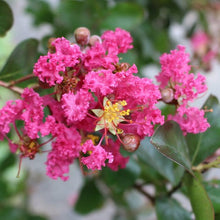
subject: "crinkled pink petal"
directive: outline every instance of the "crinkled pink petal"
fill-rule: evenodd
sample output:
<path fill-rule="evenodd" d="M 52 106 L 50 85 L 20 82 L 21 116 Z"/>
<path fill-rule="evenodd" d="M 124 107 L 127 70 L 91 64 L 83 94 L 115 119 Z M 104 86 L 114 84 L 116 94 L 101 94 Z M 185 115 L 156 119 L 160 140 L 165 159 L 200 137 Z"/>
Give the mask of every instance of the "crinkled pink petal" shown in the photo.
<path fill-rule="evenodd" d="M 89 156 L 81 158 L 81 162 L 89 168 L 87 169 L 96 170 L 101 170 L 102 168 L 102 166 L 106 166 L 106 160 L 108 160 L 108 163 L 112 163 L 113 161 L 113 156 L 110 152 L 106 152 L 104 148 L 99 145 L 95 146 L 93 144 L 92 140 L 87 140 L 82 146 L 82 151 L 85 155 L 87 152 L 91 153 Z"/>
<path fill-rule="evenodd" d="M 24 110 L 22 114 L 21 115 L 21 119 L 24 120 L 25 124 L 25 130 L 28 136 L 32 139 L 34 139 L 39 138 L 38 131 L 39 133 L 43 120 L 44 113 L 43 110 L 43 101 L 42 97 L 40 97 L 38 93 L 37 93 L 33 91 L 35 90 L 26 88 L 23 93 L 22 95 L 24 106 Z"/>
<path fill-rule="evenodd" d="M 55 53 L 52 53 L 48 52 L 48 54 L 44 56 L 41 56 L 36 64 L 35 64 L 33 72 L 35 75 L 39 77 L 40 81 L 48 83 L 50 86 L 54 86 L 56 83 L 59 84 L 62 82 L 63 78 L 60 74 L 61 72 L 65 72 L 67 67 L 71 67 L 73 68 L 79 63 L 82 56 L 79 46 L 75 44 L 71 44 L 68 40 L 63 37 L 62 38 L 58 38 L 54 41 L 52 42 L 52 46 L 56 47 L 55 48 Z"/>
<path fill-rule="evenodd" d="M 63 111 L 68 123 L 72 123 L 74 122 L 83 120 L 86 116 L 87 113 L 90 106 L 90 101 L 92 100 L 92 96 L 91 93 L 86 90 L 82 89 L 75 94 L 71 93 L 67 93 L 63 95 L 61 100 L 62 102 L 62 107 Z"/>
<path fill-rule="evenodd" d="M 52 132 L 52 135 L 56 137 L 56 139 L 52 144 L 52 151 L 48 154 L 47 163 L 46 161 L 47 169 L 47 175 L 52 178 L 55 179 L 60 178 L 65 181 L 69 177 L 65 175 L 67 175 L 69 171 L 69 167 L 73 162 L 75 158 L 79 157 L 79 156 L 81 149 L 81 137 L 77 130 L 73 127 L 68 128 L 63 124 L 57 124 L 57 125 Z"/>
<path fill-rule="evenodd" d="M 169 115 L 168 118 L 168 120 L 173 120 L 177 122 L 180 126 L 182 130 L 184 135 L 185 135 L 188 133 L 195 133 L 193 134 L 205 132 L 210 126 L 211 125 L 207 122 L 207 118 L 204 117 L 205 113 L 204 110 L 201 110 L 195 107 L 191 107 L 185 108 L 184 106 L 180 106 L 177 110 L 177 114 L 173 116 L 174 115 Z"/>
<path fill-rule="evenodd" d="M 110 53 L 115 53 L 116 55 L 119 53 L 126 53 L 128 49 L 130 49 L 134 47 L 130 44 L 134 41 L 133 40 L 129 32 L 120 28 L 116 28 L 115 31 L 110 31 L 112 30 L 106 31 L 104 32 L 101 37 L 103 41 L 103 43 L 105 47 L 109 52 Z"/>
<path fill-rule="evenodd" d="M 114 74 L 113 74 L 111 70 L 107 70 L 103 69 L 102 70 L 94 71 L 89 72 L 86 76 L 84 80 L 84 83 L 83 88 L 85 88 L 94 92 L 98 94 L 100 93 L 104 96 L 113 92 L 113 88 L 115 88 L 118 84 L 118 77 Z"/>
<path fill-rule="evenodd" d="M 119 140 L 118 139 L 115 143 L 112 139 L 109 139 L 108 144 L 108 145 L 103 146 L 106 151 L 111 153 L 113 155 L 114 159 L 112 163 L 108 163 L 107 166 L 114 171 L 117 171 L 120 167 L 120 169 L 124 169 L 126 166 L 129 160 L 129 157 L 123 157 L 120 152 L 120 144 L 121 144 Z"/>
<path fill-rule="evenodd" d="M 15 120 L 20 119 L 21 114 L 24 107 L 23 105 L 23 101 L 21 100 L 17 100 L 13 101 L 11 100 L 6 103 L 6 104 L 0 111 L 0 140 L 3 140 L 5 134 L 9 133 L 10 129 L 10 124 L 15 122 Z"/>

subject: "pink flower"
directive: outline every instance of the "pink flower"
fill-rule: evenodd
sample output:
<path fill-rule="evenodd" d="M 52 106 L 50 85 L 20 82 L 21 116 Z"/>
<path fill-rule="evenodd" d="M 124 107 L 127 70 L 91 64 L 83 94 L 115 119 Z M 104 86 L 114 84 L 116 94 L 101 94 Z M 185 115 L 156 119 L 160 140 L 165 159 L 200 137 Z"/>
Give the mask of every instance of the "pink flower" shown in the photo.
<path fill-rule="evenodd" d="M 64 112 L 64 114 L 69 124 L 73 122 L 80 121 L 81 121 L 86 117 L 88 110 L 90 106 L 90 101 L 92 101 L 92 95 L 86 90 L 80 89 L 75 95 L 72 93 L 67 93 L 63 95 L 61 100 L 62 102 L 62 108 Z"/>
<path fill-rule="evenodd" d="M 56 180 L 59 176 L 62 180 L 66 181 L 69 177 L 65 175 L 69 172 L 69 167 L 73 162 L 74 159 L 78 157 L 81 150 L 81 144 L 80 146 L 81 138 L 81 137 L 77 130 L 73 127 L 68 128 L 63 124 L 57 124 L 57 125 L 52 132 L 52 135 L 56 137 L 56 142 L 55 140 L 52 144 L 52 151 L 48 154 L 47 163 L 46 161 L 47 169 L 47 175 L 52 178 Z"/>
<path fill-rule="evenodd" d="M 62 74 L 64 74 L 66 70 L 67 67 L 73 67 L 79 63 L 82 56 L 79 46 L 75 44 L 71 45 L 69 41 L 62 37 L 63 38 L 58 38 L 54 41 L 52 42 L 52 46 L 54 46 L 57 52 L 53 53 L 48 52 L 48 54 L 44 56 L 41 56 L 38 61 L 35 65 L 33 71 L 35 75 L 39 77 L 40 81 L 48 83 L 50 86 L 54 86 L 56 83 L 59 84 L 62 82 L 63 78 Z"/>
<path fill-rule="evenodd" d="M 107 54 L 106 50 L 103 45 L 104 44 L 98 43 L 96 43 L 96 44 L 89 49 L 88 49 L 84 55 L 84 66 L 86 67 L 87 71 L 90 71 L 94 69 L 99 69 L 100 67 L 102 68 L 114 70 L 114 66 L 113 64 L 118 62 L 119 60 L 119 59 L 116 54 Z"/>
<path fill-rule="evenodd" d="M 189 55 L 188 53 L 185 53 L 185 47 L 180 45 L 178 45 L 178 49 L 173 50 L 172 49 L 170 54 L 164 54 L 160 57 L 161 71 L 158 76 L 156 76 L 157 81 L 160 82 L 160 88 L 165 88 L 167 85 L 178 82 L 181 83 L 184 79 L 186 74 L 188 74 L 191 68 L 191 67 L 188 63 L 190 62 Z"/>
<path fill-rule="evenodd" d="M 26 88 L 23 93 L 22 96 L 23 100 L 24 110 L 22 114 L 21 115 L 21 119 L 24 120 L 25 124 L 25 130 L 28 136 L 32 139 L 34 139 L 39 138 L 38 131 L 39 133 L 41 127 L 44 115 L 43 109 L 44 109 L 43 105 L 43 101 L 42 97 L 40 97 L 38 93 L 34 92 L 33 89 L 30 89 Z"/>
<path fill-rule="evenodd" d="M 10 124 L 15 122 L 15 120 L 19 119 L 21 115 L 23 108 L 23 104 L 22 100 L 17 100 L 13 101 L 8 101 L 4 107 L 0 110 L 0 140 L 3 140 L 5 135 L 5 134 L 9 133 L 10 129 Z"/>
<path fill-rule="evenodd" d="M 164 116 L 161 115 L 161 111 L 158 109 L 148 108 L 142 109 L 144 110 L 134 112 L 131 116 L 132 122 L 130 125 L 131 126 L 121 124 L 120 128 L 122 128 L 123 129 L 125 133 L 133 133 L 137 134 L 141 137 L 143 138 L 145 136 L 152 136 L 154 132 L 154 126 L 157 124 L 161 124 L 161 126 L 164 122 Z"/>
<path fill-rule="evenodd" d="M 114 89 L 117 85 L 119 80 L 118 79 L 116 75 L 112 73 L 112 71 L 108 69 L 107 70 L 103 69 L 102 70 L 94 71 L 89 72 L 85 77 L 83 88 L 85 88 L 94 92 L 98 94 L 99 94 L 99 92 L 104 96 L 113 92 L 113 87 Z"/>
<path fill-rule="evenodd" d="M 56 125 L 57 127 L 56 121 L 54 117 L 50 115 L 49 114 L 46 118 L 45 122 L 41 125 L 40 130 L 41 135 L 44 136 L 48 135 L 53 132 L 53 131 L 55 127 Z"/>
<path fill-rule="evenodd" d="M 96 170 L 101 170 L 102 166 L 106 166 L 106 160 L 108 160 L 108 163 L 112 163 L 113 161 L 113 155 L 110 153 L 105 151 L 104 148 L 99 145 L 94 146 L 92 140 L 87 140 L 82 146 L 82 151 L 84 154 L 89 153 L 90 155 L 86 157 L 82 157 L 81 162 L 89 168 L 87 169 Z"/>
<path fill-rule="evenodd" d="M 168 120 L 173 120 L 177 122 L 180 126 L 182 130 L 184 135 L 185 135 L 188 133 L 195 133 L 193 134 L 205 132 L 210 126 L 207 120 L 204 116 L 205 114 L 204 110 L 201 110 L 195 107 L 191 107 L 185 108 L 184 106 L 180 106 L 177 110 L 177 114 L 173 116 L 174 115 L 169 115 L 168 118 Z"/>
<path fill-rule="evenodd" d="M 114 159 L 112 163 L 108 163 L 107 166 L 114 171 L 117 171 L 120 167 L 120 169 L 124 169 L 129 160 L 129 157 L 123 157 L 120 152 L 120 146 L 121 144 L 119 140 L 118 139 L 115 143 L 113 140 L 109 139 L 109 143 L 110 144 L 103 146 L 106 151 L 111 153 L 112 154 Z"/>
<path fill-rule="evenodd" d="M 133 40 L 129 32 L 120 28 L 116 28 L 115 31 L 116 32 L 109 30 L 111 31 L 105 31 L 102 35 L 101 37 L 103 41 L 103 43 L 108 53 L 112 54 L 126 53 L 128 49 L 130 49 L 134 47 L 130 44 L 134 41 Z"/>
<path fill-rule="evenodd" d="M 170 54 L 163 54 L 160 59 L 161 67 L 161 71 L 158 76 L 156 76 L 158 82 L 160 82 L 160 88 L 162 89 L 167 87 L 174 90 L 174 96 L 180 105 L 184 104 L 185 106 L 189 101 L 193 101 L 200 94 L 206 91 L 207 87 L 205 84 L 205 77 L 199 74 L 195 77 L 193 73 L 189 73 L 191 66 L 187 63 L 189 63 L 189 54 L 185 52 L 185 47 L 179 45 L 177 50 L 172 50 Z"/>

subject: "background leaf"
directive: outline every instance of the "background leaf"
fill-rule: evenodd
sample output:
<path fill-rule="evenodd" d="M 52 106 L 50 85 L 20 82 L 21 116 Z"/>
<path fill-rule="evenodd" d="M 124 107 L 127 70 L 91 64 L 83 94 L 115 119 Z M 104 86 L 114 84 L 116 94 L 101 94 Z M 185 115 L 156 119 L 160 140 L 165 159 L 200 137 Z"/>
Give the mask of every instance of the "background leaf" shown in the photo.
<path fill-rule="evenodd" d="M 0 73 L 0 79 L 2 79 L 5 81 L 14 80 L 25 75 L 30 74 L 32 73 L 34 64 L 35 63 L 37 59 L 37 55 L 38 41 L 35 39 L 28 39 L 26 40 L 21 42 L 14 50 L 6 62 Z"/>
<path fill-rule="evenodd" d="M 215 213 L 219 213 L 220 215 L 220 180 L 212 180 L 214 181 L 206 182 L 205 181 L 204 186 L 213 205 L 215 212 Z"/>
<path fill-rule="evenodd" d="M 168 158 L 172 160 L 178 164 L 181 165 L 190 172 L 192 172 L 191 169 L 191 163 L 189 159 L 188 148 L 184 137 L 182 133 L 182 131 L 177 123 L 173 121 L 167 121 L 164 125 L 160 126 L 155 132 L 151 139 L 151 143 L 155 146 L 157 150 Z"/>
<path fill-rule="evenodd" d="M 113 8 L 111 8 L 106 12 L 107 16 L 106 17 L 101 24 L 101 27 L 105 29 L 114 29 L 117 27 L 124 28 L 122 29 L 130 30 L 139 24 L 140 24 L 144 17 L 144 11 L 142 7 L 138 4 L 132 3 L 125 2 L 127 3 L 120 3 L 116 4 Z"/>
<path fill-rule="evenodd" d="M 196 219 L 201 220 L 214 220 L 214 210 L 211 202 L 203 186 L 195 176 L 194 178 L 191 174 L 187 173 L 186 173 L 184 178 L 184 182 L 186 186 L 188 196 L 190 199 L 190 200 Z"/>
<path fill-rule="evenodd" d="M 137 178 L 139 177 L 140 173 L 140 168 L 131 157 L 125 169 L 120 169 L 116 172 L 108 168 L 103 169 L 102 172 L 102 178 L 107 185 L 117 193 L 123 192 L 124 191 L 133 186 Z"/>
<path fill-rule="evenodd" d="M 210 124 L 210 128 L 208 128 L 206 132 L 198 134 L 188 134 L 186 137 L 187 142 L 189 149 L 190 155 L 192 156 L 193 164 L 194 165 L 196 165 L 200 163 L 206 158 L 214 153 L 220 146 L 220 141 L 219 137 L 220 131 L 220 106 L 218 100 L 215 96 L 210 95 L 204 105 L 203 108 L 211 109 L 214 111 L 206 113 L 206 115 L 207 119 Z"/>
<path fill-rule="evenodd" d="M 98 187 L 97 188 L 96 184 L 94 180 L 86 180 L 84 184 L 81 189 L 79 196 L 74 208 L 76 209 L 74 210 L 81 214 L 87 214 L 97 209 L 101 208 L 101 207 L 104 203 L 104 198 Z"/>
<path fill-rule="evenodd" d="M 191 220 L 190 213 L 183 208 L 177 201 L 171 198 L 163 197 L 162 198 L 158 198 L 156 201 L 156 208 L 157 220 Z"/>
<path fill-rule="evenodd" d="M 13 16 L 12 11 L 8 4 L 5 1 L 1 0 L 0 3 L 0 36 L 4 36 L 11 27 L 12 27 L 13 23 Z"/>

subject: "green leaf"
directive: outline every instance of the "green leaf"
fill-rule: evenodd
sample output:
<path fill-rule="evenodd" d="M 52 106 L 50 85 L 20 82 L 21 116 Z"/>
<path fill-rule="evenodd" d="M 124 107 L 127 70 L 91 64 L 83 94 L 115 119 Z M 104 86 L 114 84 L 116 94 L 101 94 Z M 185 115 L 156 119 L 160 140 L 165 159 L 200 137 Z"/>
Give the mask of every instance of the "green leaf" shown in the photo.
<path fill-rule="evenodd" d="M 138 4 L 125 2 L 126 3 L 120 3 L 116 4 L 113 8 L 109 9 L 110 10 L 106 12 L 107 16 L 106 17 L 101 24 L 101 27 L 105 29 L 114 29 L 117 27 L 124 28 L 122 29 L 130 30 L 140 24 L 144 17 L 144 12 L 143 8 L 139 5 Z"/>
<path fill-rule="evenodd" d="M 206 182 L 204 184 L 205 188 L 212 203 L 215 211 L 215 213 L 219 213 L 220 215 L 220 180 L 212 180 L 214 181 Z"/>
<path fill-rule="evenodd" d="M 201 220 L 214 220 L 214 210 L 211 202 L 203 186 L 197 178 L 198 177 L 193 177 L 191 174 L 187 173 L 186 174 L 184 178 L 184 182 L 186 186 L 188 196 L 190 199 L 190 200 L 196 219 Z"/>
<path fill-rule="evenodd" d="M 147 136 L 145 139 L 141 141 L 139 149 L 136 152 L 141 161 L 142 161 L 152 167 L 161 175 L 167 179 L 172 183 L 175 185 L 178 184 L 179 181 L 183 174 L 183 169 L 179 168 L 182 170 L 178 170 L 178 172 L 175 172 L 175 169 L 179 169 L 177 168 L 175 168 L 173 162 L 166 157 L 164 156 L 156 150 L 150 142 L 149 138 Z"/>
<path fill-rule="evenodd" d="M 4 207 L 0 209 L 0 219 L 11 220 L 22 220 L 26 219 L 26 210 L 21 209 L 16 207 Z"/>
<path fill-rule="evenodd" d="M 32 73 L 34 64 L 35 63 L 37 59 L 37 55 L 38 41 L 35 39 L 28 39 L 26 40 L 21 42 L 14 50 L 6 62 L 0 73 L 0 79 L 4 79 L 4 81 L 14 80 L 25 75 L 30 74 Z"/>
<path fill-rule="evenodd" d="M 81 214 L 87 214 L 97 209 L 101 208 L 104 203 L 104 198 L 102 194 L 96 185 L 95 181 L 93 180 L 86 180 L 86 181 L 81 189 L 79 196 L 74 208 L 76 209 L 74 210 Z"/>
<path fill-rule="evenodd" d="M 37 27 L 38 26 L 43 23 L 53 23 L 54 18 L 53 11 L 52 11 L 49 3 L 43 0 L 34 0 L 36 1 L 29 0 L 28 3 L 28 7 L 27 5 L 26 11 L 31 14 L 34 19 L 34 23 Z"/>
<path fill-rule="evenodd" d="M 12 27 L 13 21 L 13 16 L 12 11 L 8 4 L 5 1 L 1 0 L 0 3 L 0 36 L 4 36 L 8 30 Z"/>
<path fill-rule="evenodd" d="M 57 11 L 55 22 L 56 28 L 56 35 L 65 35 L 68 33 L 73 33 L 75 29 L 81 26 L 86 27 L 90 29 L 91 33 L 99 34 L 101 33 L 93 32 L 99 28 L 99 24 L 102 20 L 104 15 L 106 15 L 107 5 L 107 1 L 99 0 L 76 1 L 68 0 L 62 0 L 59 4 Z"/>
<path fill-rule="evenodd" d="M 206 115 L 207 119 L 210 124 L 210 128 L 208 128 L 206 132 L 198 134 L 188 134 L 186 137 L 187 142 L 189 149 L 190 154 L 192 157 L 192 164 L 195 165 L 199 164 L 201 162 L 206 158 L 214 153 L 219 147 L 220 122 L 220 106 L 218 100 L 215 96 L 210 95 L 204 105 L 203 108 L 211 109 L 214 111 L 206 113 Z"/>
<path fill-rule="evenodd" d="M 191 220 L 190 213 L 183 208 L 177 201 L 171 198 L 163 197 L 162 198 L 158 198 L 156 201 L 156 209 L 157 219 L 160 220 Z"/>
<path fill-rule="evenodd" d="M 119 193 L 123 192 L 129 188 L 134 184 L 136 180 L 140 175 L 140 168 L 131 157 L 125 169 L 120 169 L 116 172 L 108 168 L 103 169 L 102 172 L 102 178 L 105 183 L 117 193 Z"/>
<path fill-rule="evenodd" d="M 192 172 L 191 167 L 191 163 L 189 159 L 188 150 L 188 148 L 184 137 L 182 131 L 177 123 L 173 121 L 168 121 L 163 125 L 159 127 L 158 127 L 151 139 L 151 143 L 154 145 L 157 150 L 168 158 L 172 160 L 178 164 L 183 166 L 184 168 L 190 172 Z"/>

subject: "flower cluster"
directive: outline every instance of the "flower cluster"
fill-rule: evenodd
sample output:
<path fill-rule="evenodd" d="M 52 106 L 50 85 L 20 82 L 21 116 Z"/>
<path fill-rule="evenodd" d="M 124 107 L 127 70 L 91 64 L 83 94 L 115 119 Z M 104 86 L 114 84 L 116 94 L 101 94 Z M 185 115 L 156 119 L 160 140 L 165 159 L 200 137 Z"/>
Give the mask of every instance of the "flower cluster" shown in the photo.
<path fill-rule="evenodd" d="M 190 103 L 207 90 L 207 87 L 205 83 L 205 77 L 198 73 L 197 76 L 190 72 L 191 67 L 189 64 L 190 60 L 189 58 L 189 54 L 185 52 L 185 47 L 179 45 L 178 49 L 172 50 L 170 54 L 163 54 L 160 59 L 161 67 L 161 71 L 157 77 L 158 82 L 160 82 L 160 87 L 163 98 L 165 102 L 175 104 L 177 105 L 177 110 L 175 115 L 168 115 L 168 120 L 173 120 L 179 123 L 184 133 L 184 134 L 191 133 L 197 133 L 204 132 L 209 126 L 209 124 L 204 116 L 205 112 L 195 107 L 190 107 Z"/>
<path fill-rule="evenodd" d="M 188 104 L 206 90 L 205 79 L 200 73 L 195 79 L 194 74 L 190 73 L 189 56 L 184 52 L 185 48 L 181 46 L 167 54 L 161 56 L 162 70 L 156 79 L 160 82 L 160 86 L 153 84 L 149 78 L 141 78 L 135 75 L 138 71 L 136 65 L 120 62 L 119 53 L 125 53 L 132 48 L 132 38 L 127 31 L 117 28 L 113 31 L 105 31 L 101 37 L 95 35 L 91 36 L 88 28 L 78 28 L 74 33 L 76 42 L 72 43 L 63 37 L 50 40 L 48 55 L 40 57 L 34 67 L 33 72 L 39 80 L 39 85 L 43 88 L 51 88 L 54 93 L 41 96 L 32 89 L 25 88 L 20 100 L 10 101 L 0 110 L 0 139 L 8 139 L 11 151 L 20 153 L 20 162 L 25 156 L 34 159 L 36 153 L 43 152 L 42 146 L 51 141 L 51 148 L 48 152 L 46 164 L 47 175 L 54 179 L 60 178 L 64 181 L 68 179 L 69 166 L 77 159 L 84 173 L 85 169 L 94 170 L 101 170 L 105 165 L 115 171 L 121 168 L 125 168 L 129 158 L 123 156 L 120 152 L 121 145 L 126 151 L 133 152 L 138 148 L 141 139 L 147 136 L 153 136 L 155 125 L 163 125 L 164 117 L 156 105 L 158 101 L 165 99 L 166 90 L 172 93 L 172 98 L 166 103 L 174 103 L 178 106 L 176 115 L 167 117 L 178 122 L 184 132 L 196 133 L 205 131 L 209 125 L 204 117 L 204 111 L 196 108 L 189 107 Z M 8 137 L 13 124 L 19 140 L 14 142 Z M 21 130 L 16 121 L 22 121 L 24 125 Z"/>

